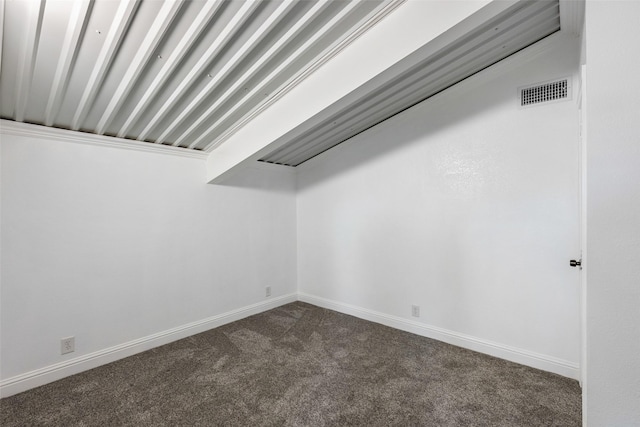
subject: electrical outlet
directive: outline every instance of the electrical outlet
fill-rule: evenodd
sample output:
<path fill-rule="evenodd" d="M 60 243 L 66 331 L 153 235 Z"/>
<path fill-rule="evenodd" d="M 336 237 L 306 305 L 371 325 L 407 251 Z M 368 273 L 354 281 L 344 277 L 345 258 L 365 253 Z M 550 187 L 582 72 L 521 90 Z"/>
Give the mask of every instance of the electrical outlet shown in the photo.
<path fill-rule="evenodd" d="M 271 295 L 271 287 L 269 286 L 268 285 L 265 289 L 265 293 L 266 297 L 270 297 Z"/>
<path fill-rule="evenodd" d="M 415 317 L 420 317 L 420 307 L 416 305 L 412 305 L 411 308 L 412 316 Z"/>
<path fill-rule="evenodd" d="M 71 336 L 73 337 L 62 338 L 61 341 L 61 353 L 62 355 L 76 351 L 75 350 L 75 337 Z"/>

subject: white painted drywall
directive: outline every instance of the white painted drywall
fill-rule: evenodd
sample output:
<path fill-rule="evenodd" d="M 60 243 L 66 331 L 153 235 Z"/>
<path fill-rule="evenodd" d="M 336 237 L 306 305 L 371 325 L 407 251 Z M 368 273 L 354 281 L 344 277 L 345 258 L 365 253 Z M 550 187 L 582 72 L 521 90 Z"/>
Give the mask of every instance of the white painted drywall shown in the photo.
<path fill-rule="evenodd" d="M 1 375 L 4 380 L 228 312 L 265 301 L 265 286 L 272 286 L 272 299 L 296 292 L 295 181 L 291 175 L 271 170 L 247 170 L 230 186 L 206 185 L 204 161 L 158 154 L 54 141 L 33 137 L 3 135 L 1 145 L 2 268 L 1 307 Z M 76 352 L 60 356 L 60 338 L 75 335 Z"/>
<path fill-rule="evenodd" d="M 298 284 L 301 294 L 380 314 L 422 323 L 434 328 L 477 339 L 484 343 L 518 349 L 531 356 L 526 364 L 538 357 L 546 362 L 541 367 L 577 377 L 580 346 L 579 309 L 579 272 L 568 265 L 569 259 L 579 256 L 579 201 L 578 110 L 575 100 L 522 109 L 517 106 L 517 87 L 566 76 L 575 81 L 579 70 L 579 41 L 558 36 L 552 50 L 502 74 L 489 70 L 463 84 L 406 111 L 299 167 L 298 184 Z M 413 304 L 420 306 L 421 318 L 410 317 Z"/>
<path fill-rule="evenodd" d="M 587 100 L 586 123 L 587 164 L 586 168 L 587 186 L 587 376 L 584 409 L 587 425 L 591 427 L 640 425 L 640 82 L 640 56 L 637 51 L 640 40 L 640 1 L 588 1 L 586 6 L 586 48 Z"/>

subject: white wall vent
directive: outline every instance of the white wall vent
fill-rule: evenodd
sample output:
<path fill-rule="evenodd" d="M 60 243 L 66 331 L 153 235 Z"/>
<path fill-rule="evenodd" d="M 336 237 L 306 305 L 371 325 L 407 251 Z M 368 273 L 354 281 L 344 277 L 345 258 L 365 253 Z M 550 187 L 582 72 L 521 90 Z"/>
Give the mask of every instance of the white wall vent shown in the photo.
<path fill-rule="evenodd" d="M 525 107 L 545 102 L 566 100 L 571 98 L 571 86 L 569 78 L 563 78 L 561 79 L 537 84 L 530 86 L 519 88 L 519 99 L 520 107 Z"/>

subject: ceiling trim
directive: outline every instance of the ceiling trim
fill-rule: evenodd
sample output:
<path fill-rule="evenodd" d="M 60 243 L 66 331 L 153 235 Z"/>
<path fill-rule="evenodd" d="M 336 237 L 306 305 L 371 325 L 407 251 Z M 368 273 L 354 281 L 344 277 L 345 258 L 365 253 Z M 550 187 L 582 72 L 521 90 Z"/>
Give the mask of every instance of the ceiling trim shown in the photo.
<path fill-rule="evenodd" d="M 204 151 L 211 152 L 223 143 L 240 129 L 257 116 L 272 105 L 297 86 L 314 72 L 325 64 L 354 42 L 362 35 L 395 10 L 408 0 L 389 0 L 388 4 L 370 16 L 352 33 L 347 37 L 329 48 L 314 62 L 310 64 L 307 68 L 284 85 L 267 101 L 256 108 L 215 139 L 204 148 Z"/>
<path fill-rule="evenodd" d="M 0 119 L 0 135 L 8 135 L 37 138 L 56 141 L 75 143 L 129 150 L 149 153 L 153 153 L 205 160 L 209 154 L 202 151 L 192 150 L 167 145 L 155 144 L 110 136 L 99 135 L 95 134 L 31 124 L 2 119 Z"/>

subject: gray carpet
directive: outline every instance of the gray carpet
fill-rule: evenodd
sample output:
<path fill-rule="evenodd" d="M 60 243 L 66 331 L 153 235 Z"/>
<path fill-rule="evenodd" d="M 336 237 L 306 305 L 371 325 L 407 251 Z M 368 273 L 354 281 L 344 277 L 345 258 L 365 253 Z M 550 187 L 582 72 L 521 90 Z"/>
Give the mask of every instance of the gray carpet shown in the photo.
<path fill-rule="evenodd" d="M 568 426 L 581 425 L 580 387 L 575 381 L 303 303 L 297 302 L 76 375 L 0 401 L 0 423 L 3 427 L 18 426 L 255 426 Z"/>

